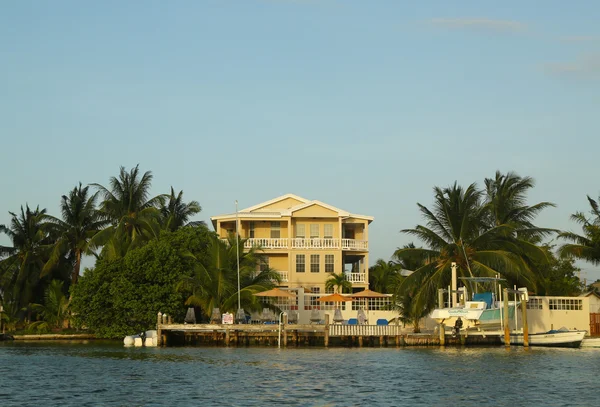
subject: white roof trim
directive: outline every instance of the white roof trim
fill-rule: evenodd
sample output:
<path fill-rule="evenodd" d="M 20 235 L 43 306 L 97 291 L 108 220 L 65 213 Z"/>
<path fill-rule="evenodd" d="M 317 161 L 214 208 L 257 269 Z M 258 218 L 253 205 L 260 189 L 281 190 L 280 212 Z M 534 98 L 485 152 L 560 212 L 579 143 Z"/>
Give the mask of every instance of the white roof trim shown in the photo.
<path fill-rule="evenodd" d="M 262 207 L 290 198 L 295 199 L 301 202 L 307 203 L 309 200 L 293 194 L 286 194 L 270 200 L 241 210 L 241 212 L 249 212 L 254 211 Z"/>
<path fill-rule="evenodd" d="M 349 216 L 349 213 L 340 209 L 330 205 L 317 200 L 312 200 L 314 201 L 309 201 L 299 205 L 297 205 L 281 213 L 285 216 L 292 216 L 293 212 L 301 210 L 314 205 L 317 205 L 333 211 L 338 213 L 338 216 Z"/>
<path fill-rule="evenodd" d="M 240 218 L 280 218 L 282 217 L 281 213 L 277 212 L 238 212 L 237 215 Z M 237 213 L 231 213 L 233 214 L 228 214 L 215 216 L 211 217 L 211 221 L 227 219 L 235 219 Z"/>

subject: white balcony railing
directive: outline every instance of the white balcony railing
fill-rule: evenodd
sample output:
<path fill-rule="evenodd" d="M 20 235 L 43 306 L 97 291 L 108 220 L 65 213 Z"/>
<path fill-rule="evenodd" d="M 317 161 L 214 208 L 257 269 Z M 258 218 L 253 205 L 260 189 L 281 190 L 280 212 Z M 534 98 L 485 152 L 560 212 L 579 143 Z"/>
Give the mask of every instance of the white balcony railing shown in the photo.
<path fill-rule="evenodd" d="M 244 248 L 250 249 L 251 248 L 257 246 L 264 249 L 288 249 L 288 238 L 248 238 L 244 244 Z"/>
<path fill-rule="evenodd" d="M 278 269 L 277 273 L 278 272 L 281 278 L 281 282 L 288 282 L 289 280 L 289 275 L 288 271 L 279 271 Z"/>
<path fill-rule="evenodd" d="M 368 251 L 368 241 L 364 240 L 349 239 L 327 238 L 247 238 L 244 244 L 244 249 L 249 249 L 253 247 L 259 247 L 263 249 L 288 249 L 291 241 L 291 248 L 296 249 L 335 249 L 363 251 Z M 228 239 L 222 239 L 224 242 Z"/>
<path fill-rule="evenodd" d="M 368 241 L 364 240 L 346 239 L 341 239 L 342 250 L 368 250 Z"/>
<path fill-rule="evenodd" d="M 301 249 L 308 248 L 312 249 L 316 248 L 325 249 L 339 249 L 339 239 L 333 238 L 292 238 L 292 247 Z"/>
<path fill-rule="evenodd" d="M 366 281 L 366 274 L 364 273 L 346 273 L 346 275 L 348 279 L 351 283 L 365 283 Z"/>

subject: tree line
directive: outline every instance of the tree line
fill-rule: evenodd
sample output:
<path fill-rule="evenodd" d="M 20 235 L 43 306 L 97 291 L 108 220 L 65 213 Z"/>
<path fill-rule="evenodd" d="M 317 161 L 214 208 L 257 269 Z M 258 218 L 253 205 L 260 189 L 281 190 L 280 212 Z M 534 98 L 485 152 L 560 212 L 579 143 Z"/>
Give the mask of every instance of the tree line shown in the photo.
<path fill-rule="evenodd" d="M 202 210 L 198 201 L 184 202 L 183 191 L 150 196 L 152 173 L 142 173 L 137 166 L 130 170 L 121 167 L 118 176 L 110 178 L 108 184 L 77 185 L 60 199 L 60 217 L 51 216 L 45 209 L 24 207 L 18 212 L 10 212 L 10 224 L 0 226 L 0 231 L 10 238 L 12 246 L 0 246 L 0 304 L 5 308 L 0 316 L 7 328 L 43 331 L 62 328 L 66 323 L 91 329 L 101 337 L 121 337 L 154 325 L 158 310 L 182 321 L 187 306 L 195 306 L 200 319 L 208 319 L 214 307 L 224 312 L 237 310 L 237 257 L 240 261 L 240 304 L 246 311 L 259 310 L 264 306 L 253 294 L 272 288 L 280 283 L 279 273 L 260 265 L 260 248 L 243 251 L 243 241 L 231 236 L 225 241 L 203 223 L 190 220 Z M 527 204 L 527 194 L 534 186 L 533 178 L 497 172 L 493 178 L 486 178 L 481 189 L 474 183 L 465 188 L 456 183 L 446 188 L 435 187 L 433 206 L 417 204 L 424 223 L 401 231 L 418 239 L 418 245 L 412 243 L 397 249 L 388 261 L 380 259 L 369 270 L 370 289 L 385 293 L 391 293 L 404 321 L 415 324 L 436 305 L 437 289 L 450 285 L 450 265 L 458 263 L 459 277 L 500 275 L 508 286 L 524 286 L 539 295 L 575 295 L 582 289 L 574 261 L 579 258 L 600 265 L 600 213 L 598 202 L 588 196 L 589 212 L 577 212 L 570 218 L 582 227 L 581 234 L 540 227 L 534 223 L 540 211 L 556 205 L 550 202 Z M 341 292 L 352 289 L 343 273 L 331 275 L 326 286 Z M 83 256 L 93 256 L 95 264 L 80 276 Z M 561 246 L 550 243 L 555 237 L 561 240 Z"/>
<path fill-rule="evenodd" d="M 483 189 L 474 183 L 464 188 L 456 183 L 446 188 L 434 187 L 434 203 L 430 207 L 416 203 L 425 223 L 401 231 L 418 239 L 424 246 L 417 247 L 412 243 L 395 250 L 390 261 L 380 259 L 369 271 L 370 287 L 381 292 L 392 293 L 405 321 L 413 323 L 418 330 L 418 320 L 425 316 L 436 306 L 438 289 L 450 286 L 452 262 L 458 264 L 458 277 L 502 277 L 507 286 L 525 286 L 534 294 L 564 296 L 577 295 L 584 289 L 578 276 L 579 269 L 575 265 L 575 259 L 585 260 L 595 265 L 600 264 L 600 213 L 597 201 L 588 196 L 589 213 L 577 212 L 570 219 L 582 227 L 582 234 L 541 227 L 535 224 L 536 217 L 544 209 L 556 206 L 550 202 L 540 202 L 530 206 L 527 202 L 527 193 L 535 186 L 532 177 L 523 177 L 511 172 L 504 174 L 497 172 L 494 177 L 485 179 Z M 556 237 L 562 244 L 552 244 Z"/>
<path fill-rule="evenodd" d="M 169 194 L 150 195 L 152 176 L 150 171 L 142 173 L 137 166 L 128 171 L 122 166 L 118 176 L 110 178 L 107 187 L 96 183 L 84 186 L 80 183 L 60 199 L 61 217 L 54 217 L 38 207 L 32 209 L 26 204 L 18 213 L 12 212 L 9 225 L 0 225 L 0 231 L 10 238 L 12 246 L 0 246 L 0 303 L 3 307 L 2 320 L 8 328 L 44 331 L 63 328 L 69 321 L 76 326 L 90 328 L 103 337 L 118 337 L 146 329 L 154 324 L 158 310 L 182 319 L 185 312 L 184 305 L 195 306 L 204 317 L 209 316 L 213 308 L 220 308 L 224 311 L 237 309 L 237 257 L 239 252 L 242 306 L 249 311 L 261 306 L 253 294 L 274 287 L 280 280 L 278 273 L 270 269 L 257 270 L 258 250 L 243 251 L 243 244 L 232 237 L 224 242 L 202 222 L 189 221 L 202 210 L 197 201 L 184 202 L 183 191 L 176 193 L 172 187 Z M 82 258 L 87 255 L 95 257 L 95 265 L 80 276 Z"/>

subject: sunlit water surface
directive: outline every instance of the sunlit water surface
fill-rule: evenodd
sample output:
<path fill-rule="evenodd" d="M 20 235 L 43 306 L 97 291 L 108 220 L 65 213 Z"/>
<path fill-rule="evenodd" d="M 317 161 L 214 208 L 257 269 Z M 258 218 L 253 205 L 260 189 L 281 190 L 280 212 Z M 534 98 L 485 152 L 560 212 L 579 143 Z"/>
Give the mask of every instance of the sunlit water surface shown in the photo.
<path fill-rule="evenodd" d="M 91 342 L 85 343 L 32 342 L 28 343 L 0 343 L 0 406 L 255 406 L 416 406 L 597 406 L 600 386 L 600 349 L 551 349 L 457 348 L 379 348 L 283 349 L 271 348 L 124 348 L 121 343 Z"/>

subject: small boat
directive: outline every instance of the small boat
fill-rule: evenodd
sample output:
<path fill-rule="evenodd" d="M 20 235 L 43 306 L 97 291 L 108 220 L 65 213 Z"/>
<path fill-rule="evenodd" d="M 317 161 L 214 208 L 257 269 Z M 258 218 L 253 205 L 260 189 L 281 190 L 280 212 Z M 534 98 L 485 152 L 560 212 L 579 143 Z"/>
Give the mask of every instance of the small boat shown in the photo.
<path fill-rule="evenodd" d="M 587 332 L 580 330 L 570 330 L 563 328 L 559 330 L 552 330 L 542 333 L 529 334 L 529 346 L 563 347 L 576 348 L 580 347 Z M 524 338 L 522 333 L 510 333 L 510 343 L 514 345 L 523 345 Z M 504 343 L 504 339 L 502 336 L 502 340 Z"/>

